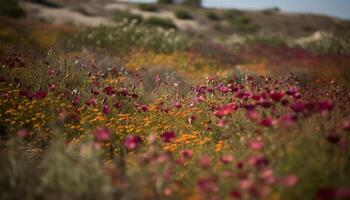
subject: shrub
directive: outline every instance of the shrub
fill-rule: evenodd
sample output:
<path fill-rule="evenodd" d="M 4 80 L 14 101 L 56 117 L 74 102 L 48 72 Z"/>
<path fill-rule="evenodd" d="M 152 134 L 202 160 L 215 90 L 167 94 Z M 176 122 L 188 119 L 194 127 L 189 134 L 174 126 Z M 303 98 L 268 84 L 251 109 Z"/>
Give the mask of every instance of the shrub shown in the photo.
<path fill-rule="evenodd" d="M 350 32 L 344 32 L 340 33 L 338 32 L 336 33 L 330 34 L 328 35 L 324 34 L 323 38 L 320 40 L 306 44 L 303 44 L 304 48 L 308 49 L 316 53 L 325 54 L 337 54 L 350 55 Z"/>
<path fill-rule="evenodd" d="M 138 23 L 142 22 L 143 21 L 143 17 L 140 15 L 135 14 L 125 11 L 119 11 L 114 14 L 113 19 L 115 21 L 121 21 L 125 19 L 129 21 L 133 21 L 134 20 Z"/>
<path fill-rule="evenodd" d="M 157 2 L 160 4 L 174 4 L 174 0 L 158 0 Z"/>
<path fill-rule="evenodd" d="M 201 7 L 202 1 L 200 0 L 183 0 L 182 3 L 182 5 L 186 6 L 195 7 Z"/>
<path fill-rule="evenodd" d="M 210 20 L 215 21 L 219 21 L 220 19 L 220 17 L 214 12 L 210 11 L 206 13 L 206 17 Z"/>
<path fill-rule="evenodd" d="M 175 15 L 178 19 L 182 19 L 187 20 L 193 19 L 193 18 L 186 10 L 182 10 L 180 9 L 175 11 Z"/>
<path fill-rule="evenodd" d="M 145 20 L 145 24 L 148 25 L 150 25 L 160 27 L 167 29 L 174 29 L 178 28 L 176 26 L 171 19 L 156 17 L 149 17 L 149 18 Z"/>
<path fill-rule="evenodd" d="M 17 18 L 24 17 L 25 15 L 25 13 L 23 9 L 22 9 L 18 6 L 18 2 L 15 0 L 1 0 L 0 12 L 0 16 L 4 16 L 13 18 Z"/>
<path fill-rule="evenodd" d="M 152 12 L 157 12 L 158 10 L 157 6 L 153 4 L 144 3 L 140 3 L 142 4 L 139 4 L 139 9 L 143 11 Z"/>

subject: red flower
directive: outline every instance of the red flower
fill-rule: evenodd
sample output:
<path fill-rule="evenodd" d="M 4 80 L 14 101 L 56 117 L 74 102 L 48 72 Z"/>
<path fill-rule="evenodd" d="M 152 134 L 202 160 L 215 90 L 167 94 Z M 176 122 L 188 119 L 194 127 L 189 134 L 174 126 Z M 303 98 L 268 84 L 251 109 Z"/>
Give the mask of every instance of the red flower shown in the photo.
<path fill-rule="evenodd" d="M 124 147 L 128 150 L 133 150 L 135 149 L 139 146 L 141 142 L 141 138 L 138 136 L 132 135 L 130 135 L 126 137 L 124 141 Z"/>
<path fill-rule="evenodd" d="M 166 131 L 168 132 L 164 132 L 161 136 L 163 142 L 168 143 L 175 139 L 176 137 L 176 136 L 175 132 L 171 131 Z"/>
<path fill-rule="evenodd" d="M 214 113 L 217 117 L 221 118 L 225 116 L 229 115 L 238 108 L 237 107 L 235 104 L 231 103 L 232 104 L 225 105 L 218 108 Z"/>
<path fill-rule="evenodd" d="M 99 128 L 95 129 L 92 133 L 94 135 L 96 143 L 97 142 L 104 142 L 109 140 L 111 134 L 109 130 L 110 129 L 103 127 L 105 128 Z"/>

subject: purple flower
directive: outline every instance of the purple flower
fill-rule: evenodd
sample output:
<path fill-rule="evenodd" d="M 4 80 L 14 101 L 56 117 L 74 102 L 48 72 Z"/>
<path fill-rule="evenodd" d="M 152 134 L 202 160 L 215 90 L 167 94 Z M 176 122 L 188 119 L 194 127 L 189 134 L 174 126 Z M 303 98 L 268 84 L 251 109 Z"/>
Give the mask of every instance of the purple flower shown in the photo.
<path fill-rule="evenodd" d="M 115 92 L 116 92 L 114 88 L 110 86 L 108 86 L 104 88 L 103 91 L 104 94 L 109 95 L 115 94 Z"/>
<path fill-rule="evenodd" d="M 109 105 L 103 105 L 102 109 L 102 113 L 107 114 L 108 114 L 112 111 L 111 110 Z"/>
<path fill-rule="evenodd" d="M 301 112 L 305 110 L 305 103 L 301 102 L 302 101 L 299 101 L 292 103 L 290 106 L 293 111 L 297 113 Z"/>

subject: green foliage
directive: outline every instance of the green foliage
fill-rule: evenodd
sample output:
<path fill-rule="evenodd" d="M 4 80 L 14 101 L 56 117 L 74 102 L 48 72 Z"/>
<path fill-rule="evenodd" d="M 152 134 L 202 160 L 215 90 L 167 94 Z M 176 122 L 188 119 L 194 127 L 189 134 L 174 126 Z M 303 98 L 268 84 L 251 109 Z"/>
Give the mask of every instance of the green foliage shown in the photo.
<path fill-rule="evenodd" d="M 182 5 L 192 7 L 201 7 L 202 3 L 202 1 L 200 0 L 183 0 L 182 3 Z"/>
<path fill-rule="evenodd" d="M 99 155 L 90 142 L 88 143 L 80 145 L 71 145 L 67 146 L 63 145 L 63 141 L 59 140 L 53 143 L 50 148 L 49 151 L 43 160 L 43 166 L 44 172 L 41 177 L 42 187 L 45 192 L 43 193 L 44 199 L 112 199 L 112 194 L 111 196 L 112 189 L 109 183 L 109 179 L 101 166 Z"/>
<path fill-rule="evenodd" d="M 178 19 L 182 19 L 187 20 L 193 19 L 192 15 L 187 11 L 182 9 L 179 9 L 175 11 L 175 15 Z"/>
<path fill-rule="evenodd" d="M 119 22 L 125 20 L 131 21 L 130 22 L 134 20 L 138 23 L 139 23 L 143 21 L 143 17 L 140 15 L 134 14 L 127 11 L 118 11 L 114 14 L 113 19 L 114 21 Z"/>
<path fill-rule="evenodd" d="M 143 11 L 152 12 L 156 12 L 158 11 L 158 7 L 154 4 L 142 3 L 140 4 L 139 5 L 139 9 Z"/>
<path fill-rule="evenodd" d="M 68 45 L 70 48 L 75 50 L 87 48 L 99 48 L 111 50 L 115 52 L 125 52 L 134 48 L 151 49 L 160 52 L 172 52 L 176 50 L 183 50 L 187 48 L 190 42 L 185 34 L 176 31 L 172 29 L 168 30 L 160 29 L 152 26 L 160 24 L 157 17 L 155 20 L 149 19 L 144 22 L 148 25 L 125 22 L 119 23 L 109 26 L 90 27 L 78 33 L 68 41 Z M 162 26 L 171 27 L 166 20 L 165 25 L 161 24 Z"/>
<path fill-rule="evenodd" d="M 219 21 L 220 19 L 220 18 L 215 12 L 209 11 L 207 12 L 206 13 L 206 17 L 210 20 L 215 21 Z"/>
<path fill-rule="evenodd" d="M 18 4 L 17 0 L 1 0 L 0 3 L 0 16 L 4 16 L 14 18 L 20 18 L 25 16 L 25 14 L 24 10 L 19 7 Z"/>
<path fill-rule="evenodd" d="M 166 29 L 174 29 L 178 28 L 176 26 L 171 19 L 156 17 L 150 17 L 145 20 L 145 24 L 148 25 L 160 27 Z"/>

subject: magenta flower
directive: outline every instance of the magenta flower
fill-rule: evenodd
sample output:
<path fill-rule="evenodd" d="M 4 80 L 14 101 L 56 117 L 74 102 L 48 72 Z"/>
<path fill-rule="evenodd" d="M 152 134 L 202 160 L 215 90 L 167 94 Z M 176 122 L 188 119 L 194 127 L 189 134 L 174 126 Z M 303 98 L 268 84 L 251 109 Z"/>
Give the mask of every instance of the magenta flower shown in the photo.
<path fill-rule="evenodd" d="M 149 110 L 148 106 L 146 105 L 142 105 L 138 106 L 138 109 L 143 112 L 145 112 Z"/>
<path fill-rule="evenodd" d="M 290 106 L 293 111 L 297 113 L 301 112 L 305 110 L 305 103 L 301 102 L 302 101 L 299 101 L 292 103 Z"/>
<path fill-rule="evenodd" d="M 219 127 L 224 127 L 226 123 L 225 124 L 225 120 L 221 119 L 219 119 L 216 121 L 216 125 Z"/>
<path fill-rule="evenodd" d="M 50 77 L 54 76 L 55 72 L 53 69 L 49 69 L 47 73 L 49 77 Z"/>
<path fill-rule="evenodd" d="M 217 192 L 219 188 L 218 188 L 217 184 L 218 180 L 218 178 L 214 176 L 210 176 L 212 177 L 205 177 L 198 179 L 197 184 L 198 187 L 202 192 L 209 193 Z"/>
<path fill-rule="evenodd" d="M 102 113 L 107 114 L 108 114 L 112 111 L 111 110 L 109 105 L 103 105 L 102 109 Z"/>
<path fill-rule="evenodd" d="M 114 88 L 110 86 L 108 86 L 103 89 L 103 93 L 107 95 L 112 95 L 116 93 L 114 92 L 116 92 Z"/>
<path fill-rule="evenodd" d="M 108 128 L 102 127 L 104 128 L 99 128 L 95 129 L 92 133 L 94 136 L 96 142 L 105 142 L 109 140 L 111 135 L 111 134 Z"/>
<path fill-rule="evenodd" d="M 235 104 L 231 103 L 220 107 L 215 111 L 214 110 L 214 115 L 215 115 L 220 118 L 221 118 L 228 115 L 232 114 L 234 110 L 235 111 L 237 108 L 237 106 Z"/>
<path fill-rule="evenodd" d="M 298 89 L 295 87 L 290 87 L 286 92 L 286 94 L 290 96 L 294 96 L 298 93 Z"/>
<path fill-rule="evenodd" d="M 276 125 L 277 121 L 276 120 L 269 117 L 265 117 L 267 118 L 263 118 L 260 122 L 261 125 L 265 127 L 270 127 Z"/>
<path fill-rule="evenodd" d="M 175 132 L 171 131 L 166 131 L 168 132 L 164 132 L 161 136 L 163 142 L 168 143 L 175 139 L 176 137 L 176 136 Z"/>
<path fill-rule="evenodd" d="M 77 106 L 80 104 L 81 98 L 80 96 L 76 96 L 72 99 L 71 103 L 72 101 L 72 105 L 76 107 Z"/>
<path fill-rule="evenodd" d="M 284 92 L 276 92 L 272 91 L 269 95 L 270 97 L 273 101 L 277 102 L 281 101 L 281 100 L 284 96 Z"/>
<path fill-rule="evenodd" d="M 118 91 L 119 94 L 123 96 L 127 96 L 129 94 L 126 88 L 120 88 Z"/>
<path fill-rule="evenodd" d="M 95 98 L 91 99 L 90 99 L 86 101 L 86 105 L 89 106 L 95 106 L 97 103 L 97 99 L 93 99 Z"/>
<path fill-rule="evenodd" d="M 180 152 L 183 157 L 186 158 L 191 158 L 193 155 L 193 151 L 189 149 L 184 149 L 186 150 L 183 150 Z"/>
<path fill-rule="evenodd" d="M 124 147 L 128 150 L 130 151 L 135 149 L 139 146 L 141 142 L 141 138 L 138 136 L 132 135 L 130 135 L 126 137 L 124 141 Z"/>
<path fill-rule="evenodd" d="M 47 96 L 47 92 L 42 91 L 38 91 L 34 93 L 34 98 L 39 99 L 43 99 Z"/>

